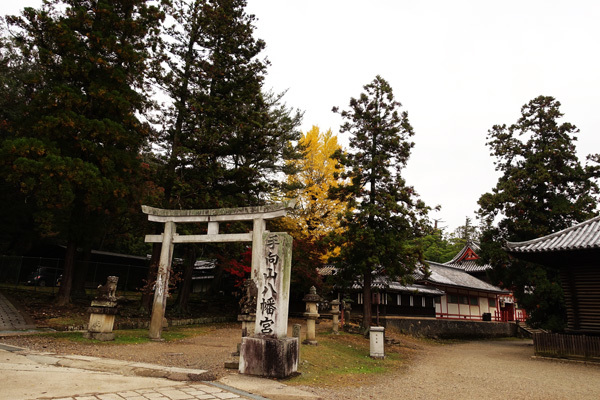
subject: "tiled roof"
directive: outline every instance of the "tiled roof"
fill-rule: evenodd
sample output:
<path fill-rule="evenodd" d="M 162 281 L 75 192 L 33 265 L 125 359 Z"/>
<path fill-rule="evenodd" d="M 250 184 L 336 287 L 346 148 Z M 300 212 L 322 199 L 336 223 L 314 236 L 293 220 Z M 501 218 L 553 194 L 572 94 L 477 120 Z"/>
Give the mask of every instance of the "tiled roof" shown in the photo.
<path fill-rule="evenodd" d="M 447 264 L 453 263 L 461 260 L 470 248 L 475 253 L 480 250 L 480 249 L 479 245 L 474 242 L 470 241 L 468 241 L 462 249 L 456 254 L 454 258 L 446 263 Z"/>
<path fill-rule="evenodd" d="M 461 269 L 447 265 L 432 262 L 428 262 L 431 274 L 427 279 L 423 275 L 418 279 L 436 285 L 484 291 L 495 293 L 506 293 L 506 291 L 485 282 L 469 274 Z"/>
<path fill-rule="evenodd" d="M 470 273 L 473 272 L 477 272 L 486 271 L 492 269 L 491 265 L 488 264 L 482 265 L 477 264 L 477 261 L 461 261 L 454 263 L 448 262 L 444 264 L 455 268 L 458 268 Z"/>
<path fill-rule="evenodd" d="M 509 252 L 520 253 L 550 252 L 559 251 L 590 249 L 596 249 L 600 248 L 600 216 L 598 216 L 568 228 L 543 237 L 528 241 L 520 242 L 507 242 L 505 246 Z"/>
<path fill-rule="evenodd" d="M 336 274 L 337 272 L 337 268 L 332 265 L 324 265 L 326 266 L 316 268 L 319 275 L 324 276 L 331 276 Z"/>
<path fill-rule="evenodd" d="M 372 284 L 372 288 L 397 292 L 409 293 L 414 294 L 421 294 L 443 295 L 446 293 L 444 291 L 423 285 L 416 284 L 404 285 L 394 281 L 389 281 L 383 277 L 377 277 Z M 362 287 L 362 283 L 354 282 L 351 288 L 354 290 L 361 290 L 363 286 Z"/>
<path fill-rule="evenodd" d="M 474 242 L 468 242 L 457 254 L 453 259 L 443 264 L 448 265 L 457 268 L 459 268 L 467 272 L 480 272 L 492 269 L 491 265 L 487 264 L 483 265 L 479 265 L 475 259 L 466 259 L 465 255 L 470 251 L 478 258 L 479 258 L 476 253 L 481 248 Z"/>

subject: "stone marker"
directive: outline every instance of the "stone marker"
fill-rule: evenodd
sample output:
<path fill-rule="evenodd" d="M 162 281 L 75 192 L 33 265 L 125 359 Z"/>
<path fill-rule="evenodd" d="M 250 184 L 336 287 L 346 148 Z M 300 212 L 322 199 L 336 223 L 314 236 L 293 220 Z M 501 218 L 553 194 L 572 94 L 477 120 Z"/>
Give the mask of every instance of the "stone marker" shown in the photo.
<path fill-rule="evenodd" d="M 287 377 L 297 372 L 299 348 L 297 338 L 287 338 L 289 294 L 291 271 L 292 239 L 290 235 L 283 233 L 275 233 L 265 232 L 263 238 L 263 255 L 259 265 L 260 269 L 256 277 L 256 281 L 258 289 L 254 336 L 242 338 L 240 355 L 239 372 L 245 374 L 279 378 Z"/>
<path fill-rule="evenodd" d="M 118 279 L 116 276 L 109 276 L 105 285 L 98 286 L 98 294 L 92 302 L 88 310 L 90 313 L 90 318 L 88 326 L 88 331 L 83 334 L 84 338 L 106 341 L 114 340 L 115 336 L 113 329 L 115 317 L 117 311 L 116 290 Z"/>
<path fill-rule="evenodd" d="M 307 330 L 307 334 L 306 338 L 303 342 L 303 344 L 318 345 L 318 343 L 316 340 L 316 333 L 315 324 L 318 317 L 320 316 L 318 312 L 317 305 L 321 301 L 321 297 L 316 293 L 316 289 L 313 285 L 309 291 L 309 293 L 304 296 L 303 300 L 306 304 L 306 312 L 303 314 L 306 318 Z"/>
<path fill-rule="evenodd" d="M 384 336 L 384 332 L 385 328 L 383 327 L 379 327 L 372 326 L 370 329 L 370 358 L 381 359 L 385 358 L 384 345 L 385 340 Z"/>

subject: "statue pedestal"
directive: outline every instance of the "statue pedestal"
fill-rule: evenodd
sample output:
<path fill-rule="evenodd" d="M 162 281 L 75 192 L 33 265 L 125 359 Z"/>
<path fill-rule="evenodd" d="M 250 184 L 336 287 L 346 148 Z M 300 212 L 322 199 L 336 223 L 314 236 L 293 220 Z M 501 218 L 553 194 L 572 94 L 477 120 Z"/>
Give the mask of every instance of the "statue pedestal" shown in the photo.
<path fill-rule="evenodd" d="M 255 336 L 242 338 L 239 367 L 239 373 L 274 378 L 286 378 L 297 372 L 298 364 L 299 346 L 297 338 L 283 338 L 279 339 L 266 337 Z"/>
<path fill-rule="evenodd" d="M 114 340 L 115 336 L 113 331 L 115 316 L 117 312 L 117 303 L 114 301 L 94 300 L 88 310 L 90 313 L 90 318 L 88 326 L 88 331 L 83 334 L 84 338 L 93 339 L 104 341 L 109 341 Z"/>

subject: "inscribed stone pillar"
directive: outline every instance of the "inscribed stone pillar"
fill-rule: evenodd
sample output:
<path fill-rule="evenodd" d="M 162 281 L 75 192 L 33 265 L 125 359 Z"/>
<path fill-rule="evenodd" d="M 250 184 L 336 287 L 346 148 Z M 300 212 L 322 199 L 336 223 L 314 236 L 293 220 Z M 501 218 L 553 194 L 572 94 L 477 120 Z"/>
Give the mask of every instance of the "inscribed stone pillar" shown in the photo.
<path fill-rule="evenodd" d="M 277 338 L 283 338 L 287 336 L 288 313 L 289 303 L 289 295 L 291 272 L 292 237 L 285 233 L 276 233 L 264 232 L 263 256 L 260 261 L 256 282 L 258 290 L 257 297 L 257 305 L 255 329 L 255 334 Z"/>
<path fill-rule="evenodd" d="M 263 250 L 256 279 L 258 291 L 257 296 L 256 319 L 254 336 L 242 338 L 240 353 L 239 372 L 243 374 L 277 378 L 283 378 L 288 377 L 297 372 L 299 353 L 298 339 L 286 337 L 287 333 L 292 247 L 292 237 L 285 233 L 275 233 L 265 232 L 263 236 Z"/>

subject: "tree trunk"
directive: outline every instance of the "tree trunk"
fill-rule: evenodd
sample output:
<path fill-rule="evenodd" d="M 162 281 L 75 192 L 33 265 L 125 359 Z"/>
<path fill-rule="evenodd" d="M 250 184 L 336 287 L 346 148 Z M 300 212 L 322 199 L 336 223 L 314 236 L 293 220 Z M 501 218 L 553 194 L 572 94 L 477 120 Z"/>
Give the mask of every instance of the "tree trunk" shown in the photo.
<path fill-rule="evenodd" d="M 62 306 L 66 305 L 70 303 L 70 298 L 73 279 L 73 273 L 74 269 L 77 244 L 75 240 L 72 239 L 68 241 L 65 256 L 64 271 L 63 269 L 61 284 L 57 295 L 56 302 L 57 305 Z"/>
<path fill-rule="evenodd" d="M 372 298 L 371 291 L 372 277 L 370 269 L 369 271 L 365 272 L 363 278 L 363 319 L 362 324 L 364 329 L 368 331 L 371 325 L 372 317 Z"/>
<path fill-rule="evenodd" d="M 74 268 L 73 275 L 73 281 L 71 293 L 71 297 L 74 298 L 84 299 L 88 296 L 85 291 L 85 283 L 88 269 L 91 258 L 91 248 L 85 248 L 83 256 L 83 260 L 77 268 Z"/>
<path fill-rule="evenodd" d="M 186 257 L 185 267 L 184 272 L 182 283 L 180 286 L 180 289 L 177 300 L 177 311 L 181 313 L 186 313 L 188 310 L 188 303 L 192 287 L 192 279 L 193 271 L 196 259 L 196 250 L 195 246 L 188 246 Z"/>

